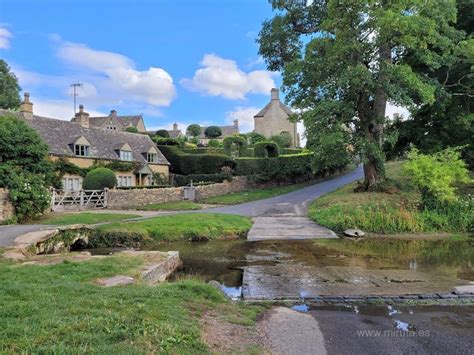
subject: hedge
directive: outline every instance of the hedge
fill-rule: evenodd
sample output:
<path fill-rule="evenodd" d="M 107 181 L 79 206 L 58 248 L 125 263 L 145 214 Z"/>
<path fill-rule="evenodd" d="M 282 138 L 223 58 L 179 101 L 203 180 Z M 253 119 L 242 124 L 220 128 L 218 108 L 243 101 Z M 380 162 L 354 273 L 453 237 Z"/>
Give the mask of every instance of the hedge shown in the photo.
<path fill-rule="evenodd" d="M 247 146 L 247 143 L 245 139 L 239 136 L 229 136 L 224 138 L 223 143 L 224 152 L 228 155 L 230 156 L 232 151 L 232 147 L 234 144 L 237 146 L 238 154 L 239 156 L 243 156 L 244 151 Z"/>
<path fill-rule="evenodd" d="M 184 152 L 190 154 L 225 154 L 223 148 L 205 147 L 201 147 L 203 148 L 185 148 L 181 150 Z"/>
<path fill-rule="evenodd" d="M 280 151 L 280 153 L 284 155 L 288 155 L 292 154 L 292 155 L 296 154 L 300 154 L 304 151 L 303 150 L 302 148 L 282 148 Z"/>
<path fill-rule="evenodd" d="M 117 179 L 115 173 L 111 169 L 99 167 L 88 172 L 84 178 L 83 183 L 83 190 L 101 190 L 105 188 L 114 188 L 117 184 Z"/>
<path fill-rule="evenodd" d="M 192 180 L 194 185 L 199 184 L 204 182 L 207 183 L 220 183 L 227 179 L 231 178 L 229 175 L 222 173 L 218 173 L 216 174 L 202 174 L 180 175 L 174 175 L 174 180 L 177 186 L 185 186 L 189 185 Z"/>
<path fill-rule="evenodd" d="M 222 167 L 226 166 L 231 168 L 235 168 L 236 163 L 226 155 L 218 154 L 190 154 L 186 153 L 179 148 L 174 146 L 159 146 L 159 149 L 171 164 L 171 172 L 182 175 L 199 174 L 211 174 L 220 173 Z"/>
<path fill-rule="evenodd" d="M 273 158 L 278 157 L 279 153 L 279 149 L 277 144 L 273 142 L 265 141 L 263 142 L 259 142 L 254 145 L 254 156 L 256 157 L 265 158 L 263 157 Z"/>

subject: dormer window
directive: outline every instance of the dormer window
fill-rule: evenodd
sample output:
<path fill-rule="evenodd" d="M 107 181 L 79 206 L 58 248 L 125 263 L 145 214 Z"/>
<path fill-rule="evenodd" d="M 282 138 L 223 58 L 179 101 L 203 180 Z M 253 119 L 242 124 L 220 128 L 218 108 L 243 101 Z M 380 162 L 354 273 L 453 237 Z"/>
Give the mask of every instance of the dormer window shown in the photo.
<path fill-rule="evenodd" d="M 120 159 L 124 161 L 132 161 L 132 153 L 131 151 L 121 150 L 120 151 Z"/>
<path fill-rule="evenodd" d="M 90 150 L 88 145 L 76 144 L 74 146 L 74 152 L 76 156 L 89 156 L 90 154 Z"/>
<path fill-rule="evenodd" d="M 147 162 L 152 163 L 157 163 L 158 158 L 157 153 L 147 153 Z"/>

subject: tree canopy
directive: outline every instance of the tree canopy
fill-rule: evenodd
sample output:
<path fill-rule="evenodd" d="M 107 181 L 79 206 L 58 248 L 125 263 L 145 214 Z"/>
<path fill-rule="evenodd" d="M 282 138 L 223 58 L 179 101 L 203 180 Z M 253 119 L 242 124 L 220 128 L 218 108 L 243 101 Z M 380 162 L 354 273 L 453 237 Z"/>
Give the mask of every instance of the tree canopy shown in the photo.
<path fill-rule="evenodd" d="M 5 61 L 0 59 L 0 108 L 5 109 L 18 109 L 20 106 L 20 97 L 19 93 L 21 89 L 18 83 L 18 81 L 14 73 L 10 71 L 10 67 L 8 65 Z"/>
<path fill-rule="evenodd" d="M 164 129 L 163 129 L 156 131 L 155 135 L 161 137 L 165 138 L 169 138 L 170 136 L 168 131 Z"/>
<path fill-rule="evenodd" d="M 186 132 L 189 136 L 195 137 L 199 136 L 202 132 L 202 129 L 200 125 L 196 124 L 192 124 L 187 127 Z"/>
<path fill-rule="evenodd" d="M 217 138 L 221 136 L 222 135 L 222 131 L 220 127 L 216 126 L 210 126 L 206 128 L 204 133 L 207 138 Z"/>
<path fill-rule="evenodd" d="M 382 146 L 384 140 L 385 110 L 388 102 L 408 107 L 416 105 L 434 103 L 436 86 L 430 78 L 414 70 L 415 63 L 406 60 L 409 54 L 417 58 L 417 64 L 434 70 L 451 61 L 464 34 L 452 27 L 456 20 L 456 10 L 455 1 L 431 2 L 419 0 L 372 1 L 366 0 L 353 0 L 349 2 L 334 0 L 316 0 L 311 3 L 305 1 L 271 0 L 271 4 L 276 14 L 273 18 L 264 22 L 258 40 L 260 51 L 269 69 L 282 72 L 283 88 L 291 105 L 301 110 L 299 116 L 305 123 L 309 145 L 314 148 L 315 130 L 338 131 L 341 127 L 352 130 L 351 138 L 354 148 L 363 156 L 365 180 L 360 189 L 365 190 L 385 179 Z"/>

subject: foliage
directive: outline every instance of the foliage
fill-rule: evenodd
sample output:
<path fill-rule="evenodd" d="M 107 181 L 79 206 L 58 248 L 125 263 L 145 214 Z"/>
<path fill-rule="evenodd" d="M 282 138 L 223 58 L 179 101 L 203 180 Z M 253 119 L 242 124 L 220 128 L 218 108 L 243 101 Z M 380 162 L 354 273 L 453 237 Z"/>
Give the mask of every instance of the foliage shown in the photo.
<path fill-rule="evenodd" d="M 196 147 L 194 148 L 185 148 L 182 150 L 186 153 L 193 154 L 224 154 L 224 149 L 222 148 L 206 147 L 202 147 L 198 148 Z"/>
<path fill-rule="evenodd" d="M 10 71 L 10 67 L 8 65 L 4 60 L 0 59 L 0 109 L 18 109 L 20 106 L 20 97 L 19 93 L 21 89 L 18 83 L 18 80 L 14 73 Z"/>
<path fill-rule="evenodd" d="M 152 137 L 152 139 L 157 145 L 176 146 L 181 146 L 181 142 L 178 140 L 174 138 L 164 138 L 156 135 Z"/>
<path fill-rule="evenodd" d="M 213 174 L 221 172 L 222 167 L 227 166 L 234 168 L 236 163 L 226 155 L 216 154 L 187 154 L 177 147 L 169 146 L 159 146 L 160 150 L 171 164 L 170 168 L 173 173 L 185 175 L 194 174 Z"/>
<path fill-rule="evenodd" d="M 292 146 L 292 139 L 291 135 L 287 132 L 283 132 L 277 135 L 274 135 L 270 137 L 270 141 L 271 141 L 275 142 L 278 146 L 280 148 L 287 148 Z"/>
<path fill-rule="evenodd" d="M 221 214 L 212 214 L 194 213 L 192 214 L 180 214 L 172 216 L 164 216 L 133 222 L 116 223 L 100 226 L 99 230 L 110 232 L 119 231 L 136 233 L 140 233 L 150 238 L 161 241 L 195 240 L 210 239 L 225 239 L 241 237 L 245 235 L 251 227 L 252 223 L 250 218 L 233 215 Z"/>
<path fill-rule="evenodd" d="M 237 151 L 237 156 L 241 156 L 244 154 L 244 150 L 247 146 L 247 142 L 246 141 L 243 137 L 239 136 L 229 136 L 224 138 L 223 142 L 223 146 L 225 154 L 232 156 L 232 153 L 235 148 Z"/>
<path fill-rule="evenodd" d="M 249 142 L 250 145 L 253 145 L 259 142 L 266 141 L 266 138 L 262 135 L 258 133 L 254 132 L 251 132 L 247 134 L 247 135 Z"/>
<path fill-rule="evenodd" d="M 178 175 L 174 175 L 174 179 L 177 186 L 185 186 L 189 185 L 192 181 L 194 185 L 206 182 L 220 183 L 231 178 L 231 175 L 223 173 L 216 173 L 214 174 L 200 174 Z"/>
<path fill-rule="evenodd" d="M 456 189 L 456 184 L 470 182 L 469 174 L 464 162 L 460 157 L 459 151 L 449 148 L 431 155 L 427 155 L 420 153 L 416 148 L 408 153 L 408 160 L 404 165 L 404 170 L 412 180 L 413 184 L 417 186 L 421 192 L 423 201 L 426 207 L 430 207 L 433 202 L 452 202 L 457 200 Z"/>
<path fill-rule="evenodd" d="M 83 224 L 95 224 L 104 222 L 108 222 L 119 221 L 132 218 L 140 217 L 140 215 L 132 214 L 103 213 L 96 213 L 85 212 L 81 213 L 64 213 L 48 215 L 40 220 L 40 224 L 53 225 L 60 225 Z"/>
<path fill-rule="evenodd" d="M 222 131 L 220 127 L 216 126 L 210 126 L 206 128 L 204 132 L 205 137 L 210 138 L 217 138 L 221 136 L 222 136 Z"/>
<path fill-rule="evenodd" d="M 312 141 L 318 123 L 323 122 L 330 127 L 343 125 L 355 128 L 351 134 L 354 147 L 364 154 L 365 176 L 364 189 L 384 179 L 380 152 L 384 137 L 385 112 L 387 102 L 407 107 L 434 103 L 436 86 L 428 76 L 417 71 L 415 66 L 423 66 L 428 71 L 433 71 L 452 60 L 464 34 L 452 27 L 456 19 L 455 1 L 441 2 L 409 1 L 373 2 L 362 0 L 354 0 L 348 4 L 335 0 L 306 2 L 285 0 L 270 0 L 276 16 L 264 22 L 258 40 L 261 54 L 267 63 L 268 69 L 281 72 L 286 96 L 292 107 L 302 110 L 297 118 L 302 119 L 309 133 L 307 137 Z M 417 59 L 416 64 L 407 60 L 409 54 Z M 367 142 L 378 149 L 361 149 L 368 147 Z"/>
<path fill-rule="evenodd" d="M 259 142 L 254 145 L 254 156 L 257 157 L 266 157 L 271 158 L 278 157 L 279 153 L 279 148 L 277 144 L 273 142 L 265 141 L 261 142 Z"/>
<path fill-rule="evenodd" d="M 133 133 L 138 133 L 138 129 L 136 127 L 132 126 L 127 126 L 129 127 L 126 127 L 124 131 L 126 132 Z"/>
<path fill-rule="evenodd" d="M 194 137 L 195 137 L 199 136 L 202 132 L 202 129 L 200 125 L 196 124 L 192 124 L 188 126 L 186 130 L 187 135 Z"/>
<path fill-rule="evenodd" d="M 117 179 L 115 173 L 111 169 L 100 167 L 92 170 L 88 172 L 84 178 L 83 183 L 83 190 L 101 190 L 105 188 L 114 188 L 117 184 Z"/>
<path fill-rule="evenodd" d="M 167 130 L 163 129 L 159 130 L 157 130 L 155 134 L 156 136 L 164 138 L 170 138 L 169 132 Z"/>
<path fill-rule="evenodd" d="M 12 115 L 0 116 L 0 187 L 6 187 L 9 189 L 13 204 L 15 208 L 17 219 L 23 221 L 35 217 L 46 209 L 49 204 L 49 194 L 48 190 L 49 186 L 57 184 L 57 179 L 53 171 L 53 166 L 47 159 L 48 148 L 46 144 L 42 142 L 36 131 L 27 126 L 26 123 L 18 119 Z"/>
<path fill-rule="evenodd" d="M 290 155 L 299 154 L 303 153 L 305 151 L 301 148 L 282 148 L 284 149 L 280 149 L 280 154 L 286 155 Z"/>
<path fill-rule="evenodd" d="M 214 148 L 218 148 L 222 147 L 222 143 L 220 142 L 216 139 L 210 139 L 208 143 L 208 146 Z"/>

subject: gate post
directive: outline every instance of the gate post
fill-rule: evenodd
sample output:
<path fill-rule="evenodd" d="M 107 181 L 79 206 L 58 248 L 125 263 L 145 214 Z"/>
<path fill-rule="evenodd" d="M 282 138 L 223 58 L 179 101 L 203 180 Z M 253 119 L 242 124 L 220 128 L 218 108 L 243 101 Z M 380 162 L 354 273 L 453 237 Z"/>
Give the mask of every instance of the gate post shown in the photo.
<path fill-rule="evenodd" d="M 84 190 L 81 189 L 80 192 L 80 210 L 83 210 L 84 208 Z"/>
<path fill-rule="evenodd" d="M 54 211 L 54 207 L 55 203 L 56 192 L 54 188 L 51 188 L 51 193 L 52 191 L 51 198 L 51 211 Z"/>

